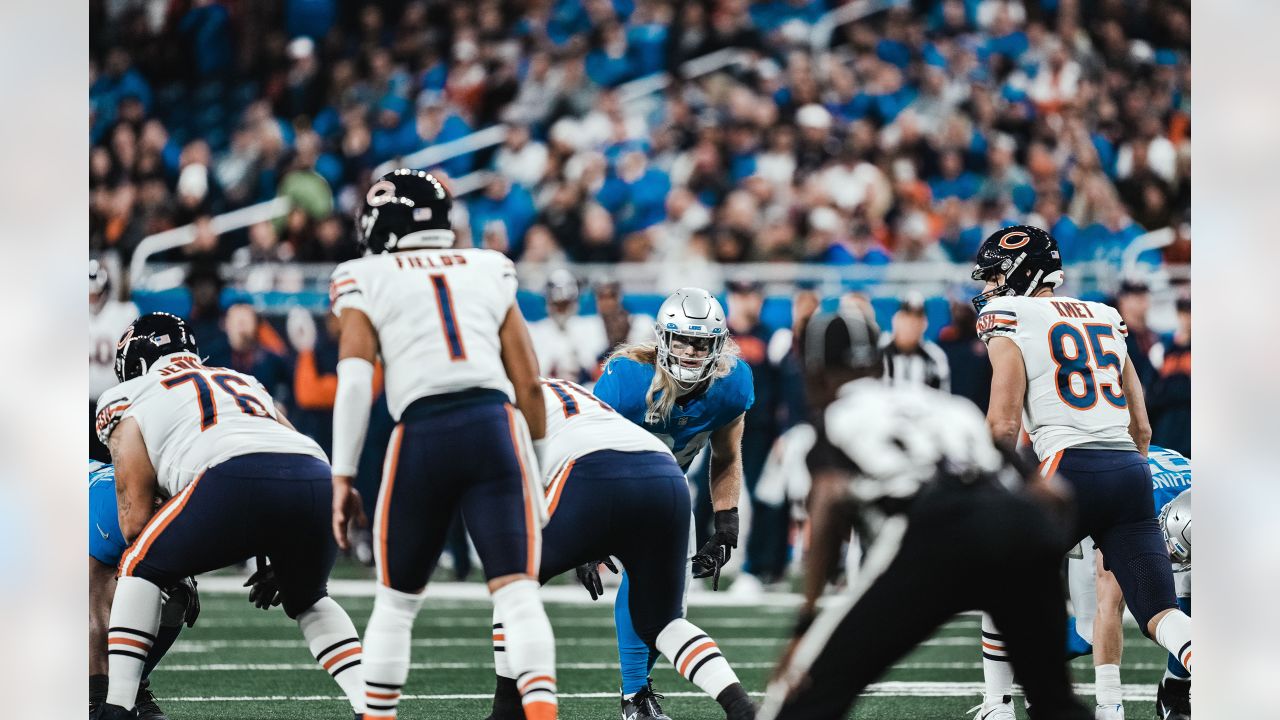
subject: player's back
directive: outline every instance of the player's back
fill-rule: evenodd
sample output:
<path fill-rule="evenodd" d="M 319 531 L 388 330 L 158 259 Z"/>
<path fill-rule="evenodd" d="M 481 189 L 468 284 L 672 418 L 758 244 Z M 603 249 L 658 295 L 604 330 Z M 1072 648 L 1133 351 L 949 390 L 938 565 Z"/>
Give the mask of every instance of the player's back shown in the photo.
<path fill-rule="evenodd" d="M 657 452 L 670 455 L 670 451 L 661 440 L 624 417 L 591 393 L 575 383 L 564 380 L 541 378 L 546 412 L 546 448 L 544 458 L 544 480 L 548 484 L 573 460 L 594 452 L 609 450 L 623 452 Z"/>
<path fill-rule="evenodd" d="M 313 440 L 279 423 L 273 399 L 254 377 L 230 369 L 204 366 L 194 353 L 171 354 L 141 375 L 111 388 L 100 397 L 97 408 L 97 432 L 104 441 L 116 424 L 128 417 L 136 419 L 162 489 L 170 495 L 176 494 L 208 468 L 231 458 L 257 453 L 302 454 L 327 462 L 327 456 Z"/>
<path fill-rule="evenodd" d="M 1072 446 L 1096 449 L 1135 450 L 1129 431 L 1130 416 L 1121 378 L 1128 358 L 1125 340 L 1127 329 L 1117 310 L 1102 303 L 1063 297 L 1032 297 L 1012 296 L 995 298 L 984 307 L 977 320 L 979 335 L 986 341 L 998 336 L 1012 338 L 1022 352 L 1027 378 L 1027 393 L 1024 403 L 1024 428 L 1032 439 L 1037 455 L 1043 459 Z"/>
<path fill-rule="evenodd" d="M 333 274 L 330 292 L 334 314 L 348 307 L 364 312 L 377 332 L 380 352 L 385 366 L 385 384 L 390 412 L 396 420 L 415 399 L 479 388 L 498 390 L 515 399 L 502 362 L 499 332 L 516 295 L 516 273 L 511 261 L 495 251 L 475 249 L 422 249 L 370 255 L 340 264 Z"/>

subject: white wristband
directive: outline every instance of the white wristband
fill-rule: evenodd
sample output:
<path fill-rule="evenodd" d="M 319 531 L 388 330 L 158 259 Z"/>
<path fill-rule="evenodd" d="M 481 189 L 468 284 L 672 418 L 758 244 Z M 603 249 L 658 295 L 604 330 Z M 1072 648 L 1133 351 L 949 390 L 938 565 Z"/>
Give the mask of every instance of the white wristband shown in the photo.
<path fill-rule="evenodd" d="M 363 446 L 369 420 L 374 369 L 372 363 L 362 358 L 347 358 L 340 361 L 337 366 L 338 383 L 333 412 L 333 446 L 332 469 L 335 476 L 356 476 L 360 454 Z"/>

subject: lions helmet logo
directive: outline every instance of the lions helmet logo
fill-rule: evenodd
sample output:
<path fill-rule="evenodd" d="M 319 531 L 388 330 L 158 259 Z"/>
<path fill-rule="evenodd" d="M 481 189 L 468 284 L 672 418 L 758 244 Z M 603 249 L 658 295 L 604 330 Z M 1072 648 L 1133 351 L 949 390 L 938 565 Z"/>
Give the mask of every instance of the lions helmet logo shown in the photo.
<path fill-rule="evenodd" d="M 1027 233 L 1020 231 L 1013 231 L 1006 234 L 999 240 L 999 244 L 1002 248 L 1011 250 L 1020 248 L 1029 243 L 1030 237 Z"/>

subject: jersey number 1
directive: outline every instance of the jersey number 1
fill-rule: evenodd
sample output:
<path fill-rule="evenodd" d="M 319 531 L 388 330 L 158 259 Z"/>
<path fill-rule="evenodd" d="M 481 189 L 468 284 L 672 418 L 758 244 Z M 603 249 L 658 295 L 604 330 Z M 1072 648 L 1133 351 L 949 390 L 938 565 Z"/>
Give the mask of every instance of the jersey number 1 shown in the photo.
<path fill-rule="evenodd" d="M 1056 366 L 1056 383 L 1059 396 L 1068 406 L 1078 410 L 1089 410 L 1097 404 L 1099 389 L 1107 403 L 1119 409 L 1128 406 L 1123 389 L 1110 383 L 1098 383 L 1095 378 L 1095 369 L 1114 367 L 1117 377 L 1123 375 L 1119 356 L 1115 353 L 1104 349 L 1101 342 L 1103 337 L 1113 338 L 1113 331 L 1110 325 L 1095 323 L 1085 324 L 1084 328 L 1089 337 L 1087 342 L 1079 330 L 1069 323 L 1059 323 L 1050 328 L 1049 339 L 1051 354 Z M 1082 378 L 1083 390 L 1077 394 L 1071 382 L 1073 375 Z M 1069 337 L 1072 342 L 1073 351 L 1069 353 L 1065 342 Z"/>
<path fill-rule="evenodd" d="M 434 274 L 429 276 L 435 293 L 440 318 L 446 337 L 450 357 L 452 361 L 466 360 L 466 353 L 453 305 L 449 284 L 443 275 Z"/>
<path fill-rule="evenodd" d="M 201 418 L 201 428 L 202 432 L 217 424 L 218 418 L 217 405 L 209 379 L 233 397 L 241 411 L 249 415 L 260 417 L 271 417 L 265 406 L 257 397 L 237 391 L 232 385 L 239 385 L 247 388 L 248 384 L 237 376 L 225 373 L 215 374 L 207 378 L 201 372 L 189 372 L 160 381 L 167 390 L 189 382 L 194 385 Z"/>

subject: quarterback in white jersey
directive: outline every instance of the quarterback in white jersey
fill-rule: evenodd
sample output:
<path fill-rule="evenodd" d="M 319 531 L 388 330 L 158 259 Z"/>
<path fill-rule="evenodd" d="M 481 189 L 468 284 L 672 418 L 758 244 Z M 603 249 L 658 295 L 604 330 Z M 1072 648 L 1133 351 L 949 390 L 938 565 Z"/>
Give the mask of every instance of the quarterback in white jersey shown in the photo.
<path fill-rule="evenodd" d="M 90 425 L 90 457 L 101 462 L 109 461 L 109 454 L 97 437 L 95 426 L 95 402 L 100 395 L 118 382 L 114 370 L 116 343 L 129 324 L 139 316 L 139 310 L 133 302 L 117 300 L 111 296 L 113 291 L 107 267 L 97 259 L 89 261 L 89 409 Z"/>
<path fill-rule="evenodd" d="M 1014 226 L 995 231 L 980 247 L 971 278 L 986 284 L 982 293 L 974 298 L 979 336 L 987 344 L 993 375 L 987 419 L 995 441 L 1013 449 L 1021 427 L 1030 435 L 1044 478 L 1059 478 L 1071 486 L 1076 505 L 1074 523 L 1063 553 L 1087 536 L 1092 537 L 1144 633 L 1169 651 L 1191 672 L 1191 619 L 1177 604 L 1167 549 L 1152 508 L 1150 476 L 1146 458 L 1151 432 L 1141 385 L 1125 350 L 1126 328 L 1118 313 L 1107 305 L 1054 295 L 1065 275 L 1055 238 L 1034 226 Z M 1014 717 L 1005 697 L 990 690 L 1012 684 L 1002 634 L 983 619 L 984 668 L 989 691 L 977 716 L 991 720 Z M 1120 702 L 1100 702 L 1095 716 L 1100 720 L 1124 717 Z"/>
<path fill-rule="evenodd" d="M 435 177 L 425 172 L 401 168 L 383 176 L 369 188 L 358 218 L 357 239 L 366 256 L 337 266 L 329 293 L 340 328 L 338 378 L 333 427 L 334 483 L 332 530 L 339 545 L 346 548 L 348 524 L 363 522 L 364 508 L 353 482 L 368 423 L 374 359 L 382 355 L 389 410 L 397 425 L 391 437 L 373 523 L 374 555 L 378 579 L 364 662 L 369 701 L 366 718 L 394 718 L 409 669 L 409 641 L 414 619 L 456 513 L 461 512 L 482 563 L 497 615 L 507 628 L 505 638 L 528 720 L 554 720 L 557 712 L 553 635 L 537 591 L 544 510 L 537 454 L 544 434 L 545 414 L 537 362 L 516 298 L 517 280 L 512 262 L 492 249 L 454 249 L 456 238 L 450 219 L 452 196 Z"/>
<path fill-rule="evenodd" d="M 150 313 L 132 323 L 117 344 L 115 372 L 120 384 L 101 395 L 97 425 L 99 437 L 110 449 L 115 468 L 115 490 L 120 533 L 130 545 L 119 560 L 119 576 L 111 605 L 107 643 L 109 682 L 101 717 L 105 720 L 133 718 L 139 682 L 157 643 L 163 589 L 183 579 L 259 557 L 274 570 L 270 596 L 277 592 L 287 615 L 296 619 L 312 653 L 343 690 L 357 716 L 365 710 L 360 643 L 349 617 L 327 594 L 326 583 L 337 552 L 329 533 L 331 478 L 327 459 L 315 442 L 295 431 L 254 378 L 228 369 L 207 367 L 200 361 L 198 348 L 184 321 L 167 313 Z M 157 498 L 168 499 L 157 511 Z"/>

